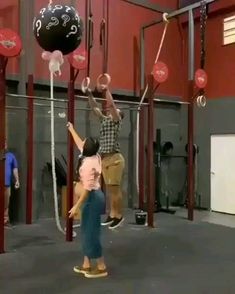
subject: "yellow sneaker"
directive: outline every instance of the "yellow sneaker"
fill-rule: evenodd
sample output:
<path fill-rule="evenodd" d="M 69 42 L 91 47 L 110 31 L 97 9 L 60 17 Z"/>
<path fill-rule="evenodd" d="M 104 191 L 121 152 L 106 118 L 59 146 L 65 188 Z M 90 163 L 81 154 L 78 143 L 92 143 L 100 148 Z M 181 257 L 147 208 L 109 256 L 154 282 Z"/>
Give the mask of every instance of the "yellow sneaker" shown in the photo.
<path fill-rule="evenodd" d="M 85 277 L 88 278 L 98 278 L 107 277 L 108 275 L 108 273 L 106 269 L 103 270 L 95 269 L 93 270 L 92 270 L 88 272 L 85 273 Z"/>
<path fill-rule="evenodd" d="M 77 266 L 74 266 L 73 271 L 77 273 L 83 274 L 87 274 L 86 273 L 91 271 L 91 268 L 85 268 Z"/>

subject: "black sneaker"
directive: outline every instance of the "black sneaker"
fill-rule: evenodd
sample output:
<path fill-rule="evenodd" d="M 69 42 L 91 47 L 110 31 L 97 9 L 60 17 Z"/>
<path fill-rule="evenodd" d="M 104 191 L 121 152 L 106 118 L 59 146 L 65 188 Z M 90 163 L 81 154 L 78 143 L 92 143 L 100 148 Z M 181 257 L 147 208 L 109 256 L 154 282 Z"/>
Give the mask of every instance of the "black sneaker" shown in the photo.
<path fill-rule="evenodd" d="M 114 229 L 118 227 L 123 223 L 124 219 L 122 216 L 119 220 L 119 218 L 114 218 L 113 222 L 110 224 L 109 229 Z"/>
<path fill-rule="evenodd" d="M 106 220 L 100 224 L 102 224 L 102 226 L 106 226 L 112 224 L 112 223 L 114 220 L 114 218 L 113 218 L 109 216 L 108 216 Z"/>

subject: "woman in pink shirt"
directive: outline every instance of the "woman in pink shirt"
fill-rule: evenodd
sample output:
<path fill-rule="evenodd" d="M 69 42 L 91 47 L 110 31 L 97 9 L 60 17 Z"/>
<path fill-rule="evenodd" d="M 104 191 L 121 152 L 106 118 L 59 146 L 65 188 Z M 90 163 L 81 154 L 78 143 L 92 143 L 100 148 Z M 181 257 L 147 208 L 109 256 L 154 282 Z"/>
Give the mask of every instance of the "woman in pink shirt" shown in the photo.
<path fill-rule="evenodd" d="M 68 122 L 67 126 L 73 138 L 75 143 L 82 154 L 79 160 L 77 170 L 79 179 L 81 186 L 80 197 L 76 203 L 69 212 L 69 217 L 72 217 L 76 215 L 79 209 L 81 209 L 81 241 L 84 258 L 82 267 L 74 266 L 74 272 L 83 274 L 88 278 L 95 278 L 104 277 L 108 275 L 102 252 L 102 248 L 100 239 L 101 229 L 101 215 L 104 210 L 104 203 L 105 205 L 104 195 L 100 188 L 101 163 L 101 159 L 98 153 L 99 147 L 99 141 L 90 137 L 83 141 L 74 129 L 72 124 Z M 96 269 L 91 270 L 91 260 L 96 258 L 97 265 Z"/>

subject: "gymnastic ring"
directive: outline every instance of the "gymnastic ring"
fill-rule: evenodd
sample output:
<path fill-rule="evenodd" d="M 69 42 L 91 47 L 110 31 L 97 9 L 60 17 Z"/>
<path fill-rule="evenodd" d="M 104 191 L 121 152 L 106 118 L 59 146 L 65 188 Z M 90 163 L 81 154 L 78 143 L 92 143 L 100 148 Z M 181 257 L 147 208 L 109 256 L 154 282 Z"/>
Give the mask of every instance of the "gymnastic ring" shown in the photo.
<path fill-rule="evenodd" d="M 169 21 L 167 17 L 168 15 L 168 13 L 163 13 L 163 20 L 165 23 L 169 23 Z"/>
<path fill-rule="evenodd" d="M 85 92 L 89 89 L 90 83 L 90 78 L 89 77 L 85 77 L 82 82 L 81 85 L 81 89 L 83 93 L 87 93 Z"/>
<path fill-rule="evenodd" d="M 205 95 L 201 95 L 197 97 L 197 106 L 200 107 L 205 107 L 206 105 L 206 99 Z"/>
<path fill-rule="evenodd" d="M 100 74 L 97 79 L 97 88 L 99 91 L 103 89 L 107 89 L 109 84 L 110 84 L 111 80 L 111 78 L 109 74 L 105 73 L 104 74 Z M 103 78 L 106 78 L 106 83 L 102 83 L 99 81 Z"/>

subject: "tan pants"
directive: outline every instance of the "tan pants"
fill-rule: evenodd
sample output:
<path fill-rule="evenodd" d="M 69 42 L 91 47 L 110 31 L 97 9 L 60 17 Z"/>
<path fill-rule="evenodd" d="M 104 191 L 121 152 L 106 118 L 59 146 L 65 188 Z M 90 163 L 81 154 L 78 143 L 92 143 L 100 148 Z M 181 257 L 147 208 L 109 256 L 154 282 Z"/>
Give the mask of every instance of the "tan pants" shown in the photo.
<path fill-rule="evenodd" d="M 102 174 L 106 185 L 113 185 L 120 186 L 122 181 L 123 174 L 125 165 L 125 160 L 121 153 L 114 153 L 112 154 L 108 154 L 103 156 L 102 161 Z"/>
<path fill-rule="evenodd" d="M 5 187 L 5 192 L 4 207 L 4 224 L 8 223 L 9 221 L 9 204 L 11 192 L 11 188 L 9 187 Z"/>

